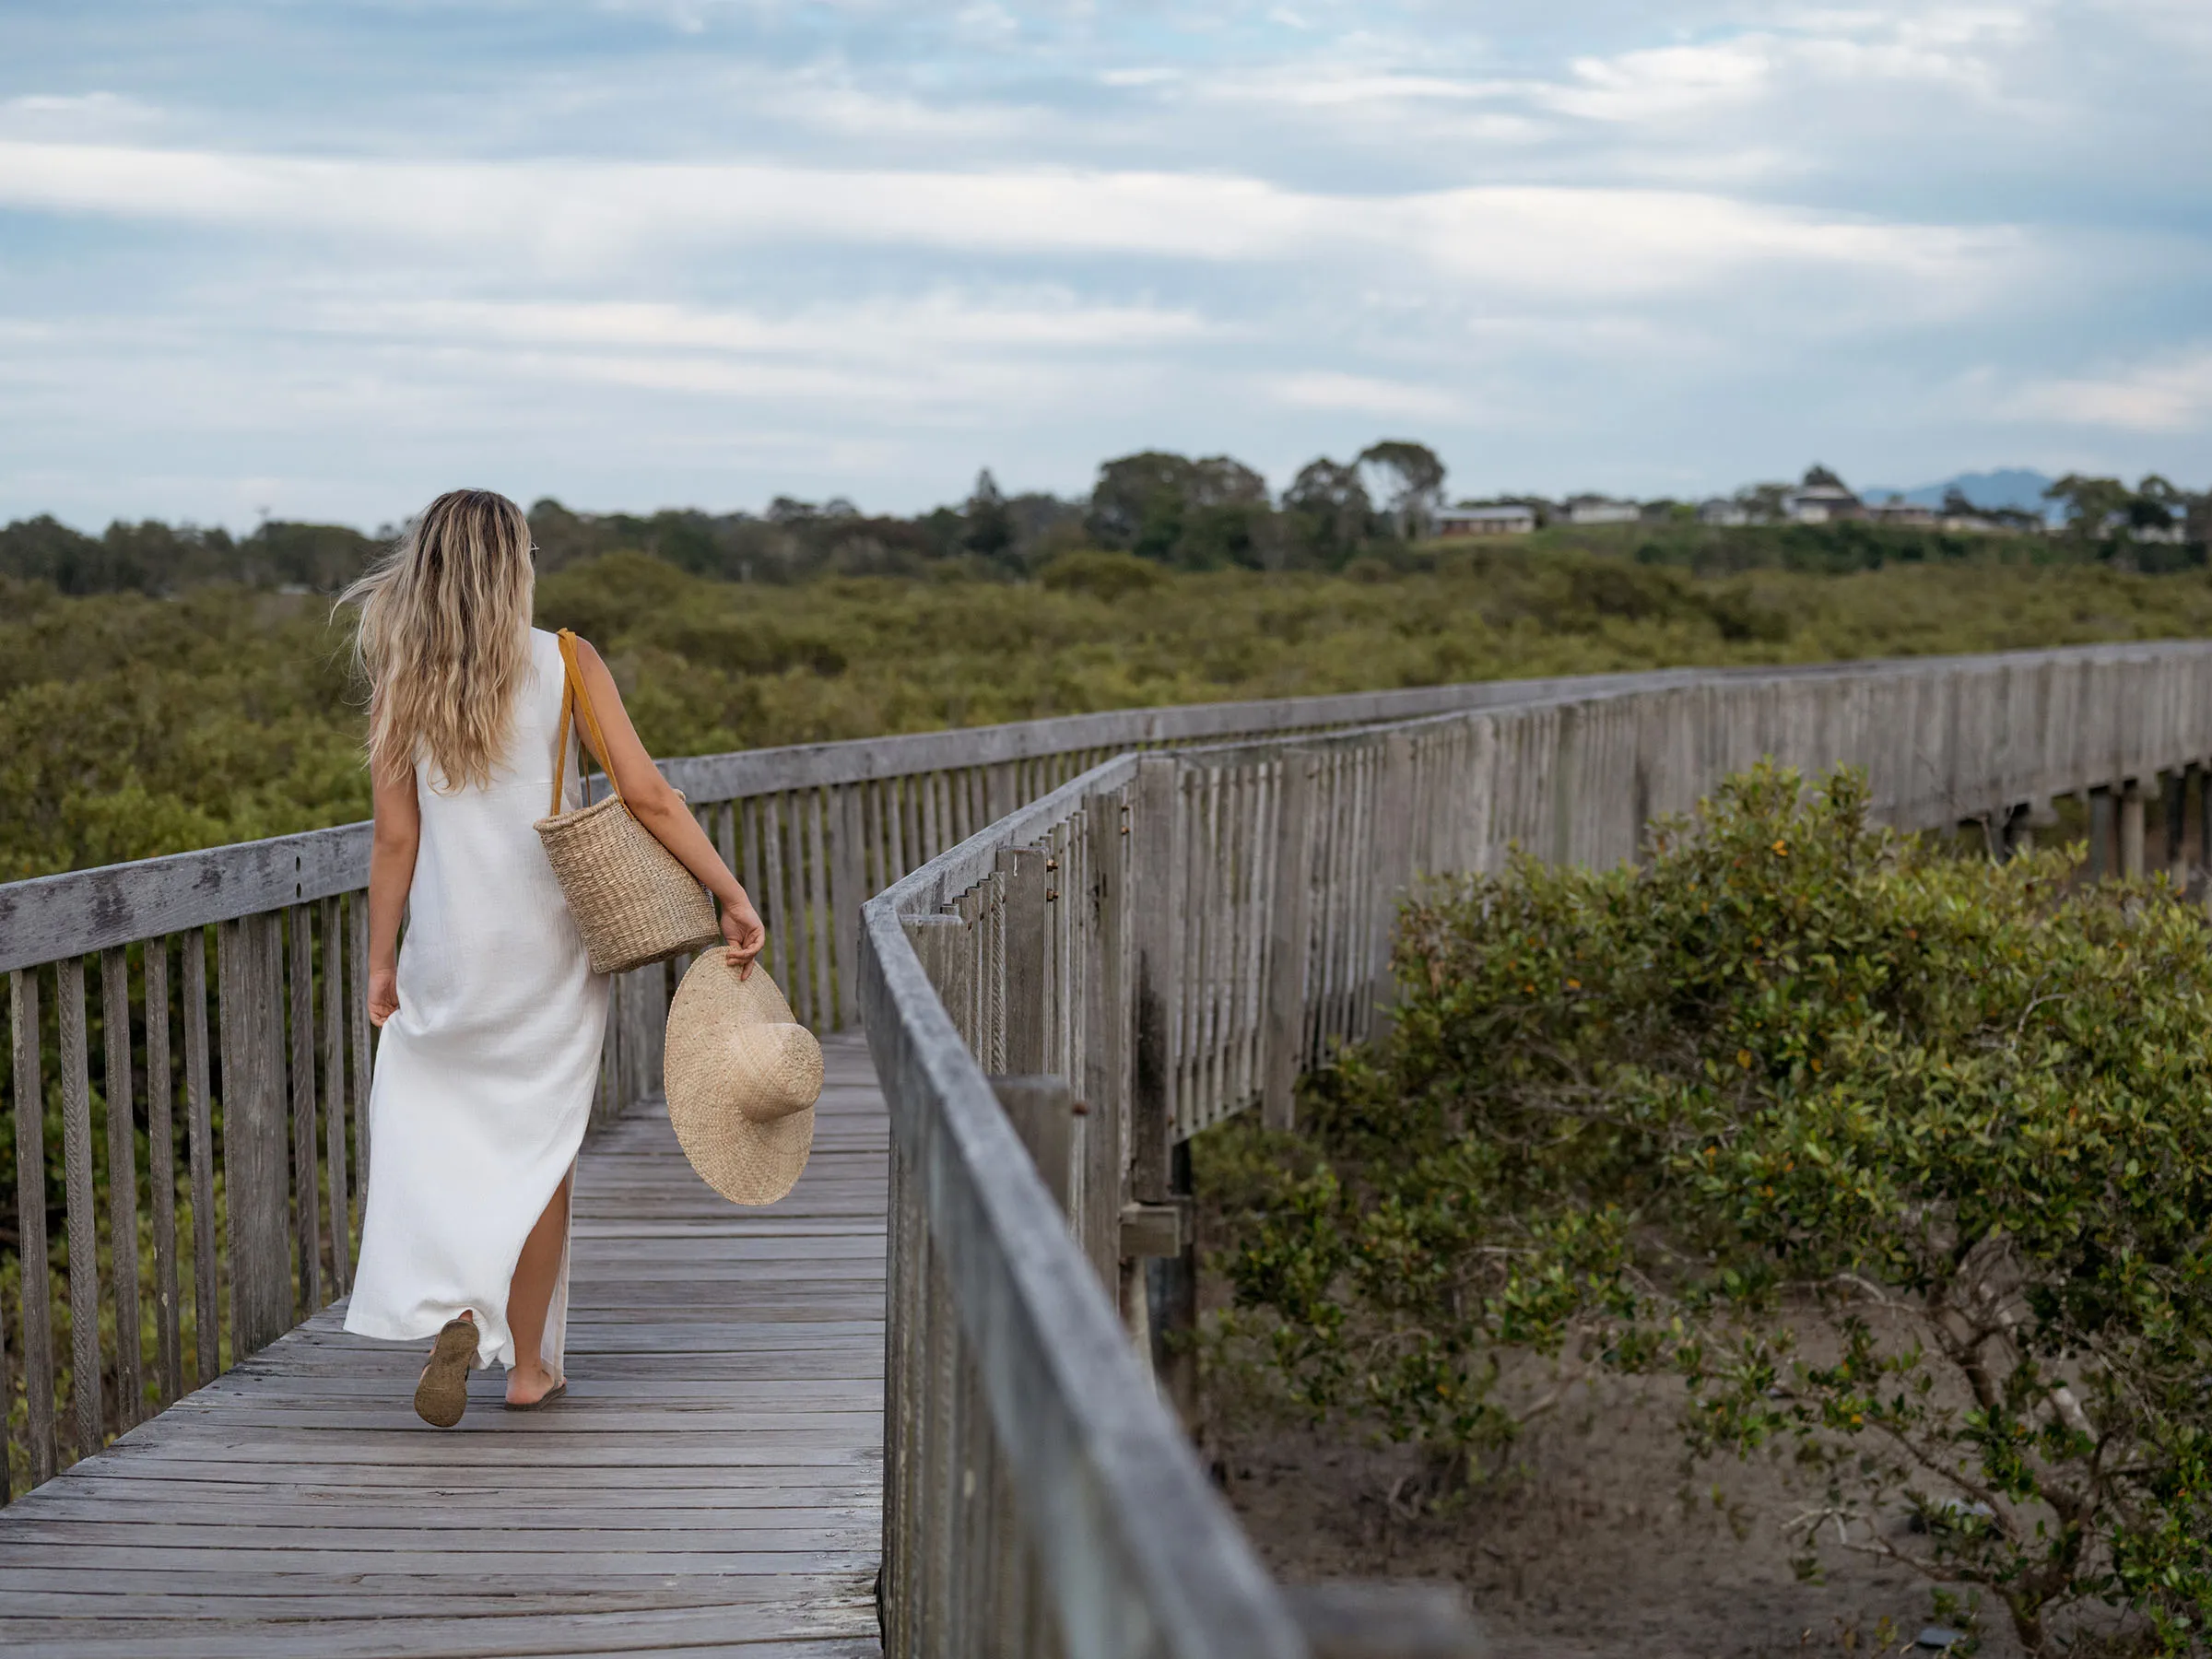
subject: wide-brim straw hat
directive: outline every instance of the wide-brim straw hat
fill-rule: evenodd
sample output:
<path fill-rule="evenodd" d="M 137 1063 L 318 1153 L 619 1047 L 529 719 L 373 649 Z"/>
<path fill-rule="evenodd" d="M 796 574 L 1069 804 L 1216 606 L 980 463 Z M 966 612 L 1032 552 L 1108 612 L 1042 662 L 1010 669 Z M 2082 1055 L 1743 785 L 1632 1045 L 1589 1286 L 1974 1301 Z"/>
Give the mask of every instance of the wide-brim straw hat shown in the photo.
<path fill-rule="evenodd" d="M 698 1174 L 721 1194 L 740 1205 L 759 1206 L 781 1200 L 795 1184 L 808 1158 L 824 1074 L 821 1048 L 813 1034 L 794 1020 L 785 999 L 765 969 L 757 964 L 743 980 L 719 949 L 710 949 L 689 967 L 671 1004 L 665 1030 L 665 1083 L 670 1119 L 684 1151 Z"/>

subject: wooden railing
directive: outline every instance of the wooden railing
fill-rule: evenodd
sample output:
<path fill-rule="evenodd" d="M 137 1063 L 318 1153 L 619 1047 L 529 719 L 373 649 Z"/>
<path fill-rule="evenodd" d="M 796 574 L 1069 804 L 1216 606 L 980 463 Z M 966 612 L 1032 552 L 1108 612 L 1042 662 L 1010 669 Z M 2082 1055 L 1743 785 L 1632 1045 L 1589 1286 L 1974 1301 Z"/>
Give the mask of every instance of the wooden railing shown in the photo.
<path fill-rule="evenodd" d="M 2106 863 L 2144 864 L 2147 800 L 2199 794 L 2212 746 L 2212 647 L 2194 642 L 1794 671 L 1679 672 L 1147 711 L 667 763 L 771 924 L 771 968 L 818 1030 L 867 1019 L 896 1132 L 885 1608 L 898 1653 L 990 1651 L 955 1639 L 1019 1628 L 1030 1652 L 1250 1654 L 1307 1652 L 1327 1604 L 1285 1596 L 1258 1569 L 1153 1389 L 1187 1406 L 1194 1262 L 1177 1147 L 1207 1124 L 1257 1101 L 1285 1122 L 1297 1071 L 1374 1018 L 1393 901 L 1412 873 L 1488 868 L 1513 841 L 1550 856 L 1606 863 L 1634 855 L 1641 825 L 1761 756 L 1867 766 L 1882 815 L 1912 829 L 1983 817 L 2014 835 L 2053 796 L 2084 790 Z M 0 1232 L 0 1399 L 15 1400 L 0 1469 L 21 1490 L 260 1347 L 346 1287 L 371 1146 L 364 1115 L 374 1048 L 361 1011 L 367 830 L 355 826 L 0 887 L 0 971 L 9 973 L 9 1110 L 0 1117 L 15 1225 Z M 609 1112 L 655 1090 L 668 977 L 659 968 L 618 982 L 599 1103 Z"/>
<path fill-rule="evenodd" d="M 883 1616 L 892 1659 L 973 1653 L 1206 1656 L 1413 1651 L 1394 1622 L 1411 1616 L 1445 1652 L 1454 1639 L 1447 1614 L 1362 1592 L 1349 1640 L 1331 1596 L 1271 1584 L 1201 1470 L 1169 1406 L 1195 1409 L 1191 1352 L 1196 1282 L 1182 1143 L 1249 1106 L 1288 1126 L 1299 1072 L 1371 1027 L 1390 994 L 1385 956 L 1397 900 L 1418 877 L 1494 869 L 1512 848 L 1599 865 L 1634 857 L 1653 815 L 1687 811 L 1721 779 L 1768 756 L 1814 770 L 1849 762 L 1868 771 L 1877 817 L 1912 830 L 1983 821 L 2001 851 L 2058 794 L 2088 792 L 2102 857 L 2139 870 L 2147 861 L 2145 803 L 2164 795 L 2171 860 L 2212 755 L 2212 645 L 2189 643 L 1932 662 L 1528 685 L 1468 712 L 1107 760 L 921 866 L 865 905 L 860 1004 L 893 1119 Z"/>
<path fill-rule="evenodd" d="M 374 1048 L 362 1001 L 369 826 L 358 824 L 0 886 L 0 971 L 8 974 L 8 1107 L 0 1119 L 0 1396 L 21 1406 L 0 1414 L 0 1500 L 40 1481 L 263 1346 L 347 1288 L 371 1151 L 366 1113 Z M 1392 718 L 1523 695 L 1524 688 L 1481 685 L 1268 702 L 1122 712 L 1002 726 L 670 760 L 664 768 L 755 898 L 771 928 L 770 965 L 804 1021 L 827 1031 L 855 1019 L 859 903 L 869 894 L 1114 750 Z M 668 970 L 656 966 L 616 982 L 595 1114 L 602 1119 L 658 1090 Z"/>

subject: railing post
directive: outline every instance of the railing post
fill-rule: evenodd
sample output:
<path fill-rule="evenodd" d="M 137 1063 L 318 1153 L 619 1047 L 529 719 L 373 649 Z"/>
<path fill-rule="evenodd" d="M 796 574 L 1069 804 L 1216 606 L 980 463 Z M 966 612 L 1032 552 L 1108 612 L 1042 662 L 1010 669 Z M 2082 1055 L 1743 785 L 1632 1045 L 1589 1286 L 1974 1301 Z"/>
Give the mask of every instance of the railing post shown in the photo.
<path fill-rule="evenodd" d="M 145 1408 L 138 1277 L 139 1247 L 136 1212 L 137 1187 L 131 1015 L 127 947 L 101 952 L 100 974 L 109 1189 L 109 1228 L 116 1320 L 115 1365 L 118 1432 L 125 1431 L 142 1419 Z"/>
<path fill-rule="evenodd" d="M 1011 814 L 1018 806 L 1016 766 L 1011 762 L 1002 761 L 988 765 L 984 770 L 986 808 L 989 821 L 994 822 Z"/>
<path fill-rule="evenodd" d="M 835 788 L 831 870 L 833 948 L 835 957 L 836 1006 L 834 1021 L 824 1021 L 827 1030 L 857 1028 L 857 961 L 861 907 L 867 895 L 865 889 L 862 800 L 863 784 L 848 783 Z"/>
<path fill-rule="evenodd" d="M 1411 884 L 1414 786 L 1412 739 L 1404 732 L 1391 732 L 1383 737 L 1381 771 L 1375 799 L 1376 900 L 1371 910 L 1373 935 L 1369 942 L 1368 1006 L 1363 1022 L 1364 1032 L 1371 1037 L 1396 998 L 1390 965 L 1398 908 Z"/>
<path fill-rule="evenodd" d="M 1126 1092 L 1126 1042 L 1130 1020 L 1124 958 L 1125 851 L 1129 838 L 1120 794 L 1094 794 L 1085 797 L 1084 822 L 1090 885 L 1092 959 L 1088 965 L 1088 995 L 1085 1007 L 1082 1148 L 1079 1214 L 1080 1239 L 1086 1254 L 1111 1295 L 1117 1292 L 1124 1194 L 1123 1116 Z"/>
<path fill-rule="evenodd" d="M 223 1116 L 222 1152 L 227 1209 L 234 1364 L 277 1338 L 290 1324 L 291 1299 L 285 1123 L 278 1031 L 274 1028 L 278 978 L 273 957 L 272 916 L 258 914 L 223 924 L 218 933 L 219 1012 Z"/>
<path fill-rule="evenodd" d="M 2161 777 L 2161 793 L 2164 803 L 2164 866 L 2176 891 L 2185 891 L 2189 884 L 2189 864 L 2186 838 L 2186 823 L 2189 803 L 2195 792 L 2196 770 L 2194 766 L 2177 767 Z"/>
<path fill-rule="evenodd" d="M 2121 873 L 2127 879 L 2140 879 L 2146 872 L 2146 802 L 2157 794 L 2156 782 L 2132 779 L 2123 784 L 2120 799 L 2120 853 Z"/>
<path fill-rule="evenodd" d="M 68 1300 L 71 1327 L 71 1394 L 78 1457 L 91 1456 L 104 1445 L 93 1164 L 83 959 L 71 956 L 57 965 L 57 1012 L 63 1101 L 65 1215 L 68 1263 Z"/>
<path fill-rule="evenodd" d="M 916 1653 L 919 1641 L 921 1580 L 927 1504 L 924 1482 L 932 1425 L 929 1339 L 931 1274 L 923 1175 L 928 1159 L 918 1147 L 911 1157 L 893 1135 L 890 1154 L 890 1206 L 888 1230 L 884 1477 L 884 1557 L 879 1598 L 887 1656 L 902 1659 Z M 901 926 L 941 1003 L 951 1010 L 964 1001 L 973 964 L 959 918 L 939 914 L 903 918 Z"/>
<path fill-rule="evenodd" d="M 1305 1061 L 1306 1010 L 1313 794 L 1319 759 L 1311 750 L 1288 749 L 1279 759 L 1275 842 L 1275 886 L 1270 912 L 1264 1026 L 1265 1063 L 1262 1110 L 1265 1126 L 1285 1131 L 1293 1126 L 1295 1083 Z"/>
<path fill-rule="evenodd" d="M 18 970 L 10 977 L 16 1168 L 28 1447 L 30 1480 L 34 1486 L 53 1477 L 57 1465 L 53 1360 L 47 1241 L 42 1065 L 38 970 Z"/>
<path fill-rule="evenodd" d="M 289 911 L 288 949 L 290 1009 L 290 1082 L 292 1134 L 292 1185 L 302 1316 L 324 1306 L 321 1262 L 321 1220 L 318 1192 L 317 1111 L 312 979 L 313 970 L 312 908 L 301 903 Z"/>
<path fill-rule="evenodd" d="M 1076 1190 L 1077 1120 L 1076 1104 L 1065 1078 L 1046 1075 L 1006 1075 L 989 1078 L 993 1091 L 1043 1181 L 1057 1210 L 1071 1220 Z"/>
<path fill-rule="evenodd" d="M 1176 862 L 1176 814 L 1180 762 L 1171 757 L 1147 757 L 1137 762 L 1129 870 L 1135 933 L 1134 1072 L 1131 1114 L 1130 1178 L 1133 1196 L 1143 1203 L 1168 1200 L 1172 1125 L 1171 1027 L 1178 1008 L 1172 874 Z"/>
<path fill-rule="evenodd" d="M 1045 993 L 1047 946 L 1047 853 L 1036 847 L 1001 848 L 995 855 L 995 869 L 1003 883 L 1005 939 L 1003 971 L 1005 1036 L 1004 1058 L 1007 1076 L 1023 1077 L 1041 1074 L 1046 1069 Z"/>

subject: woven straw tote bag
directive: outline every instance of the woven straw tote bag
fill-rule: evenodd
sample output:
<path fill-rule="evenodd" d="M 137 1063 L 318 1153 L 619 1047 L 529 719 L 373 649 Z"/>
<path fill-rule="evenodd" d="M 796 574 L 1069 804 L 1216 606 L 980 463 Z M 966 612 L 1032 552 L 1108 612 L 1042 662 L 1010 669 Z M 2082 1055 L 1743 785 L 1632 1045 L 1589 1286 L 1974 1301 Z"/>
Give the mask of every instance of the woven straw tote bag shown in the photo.
<path fill-rule="evenodd" d="M 560 811 L 572 712 L 578 712 L 602 757 L 606 747 L 576 661 L 573 631 L 562 629 L 558 636 L 564 665 L 565 681 L 550 814 L 535 824 L 585 946 L 594 972 L 620 972 L 723 943 L 712 900 L 694 877 L 630 812 L 610 771 L 606 776 L 612 794 L 575 811 Z"/>

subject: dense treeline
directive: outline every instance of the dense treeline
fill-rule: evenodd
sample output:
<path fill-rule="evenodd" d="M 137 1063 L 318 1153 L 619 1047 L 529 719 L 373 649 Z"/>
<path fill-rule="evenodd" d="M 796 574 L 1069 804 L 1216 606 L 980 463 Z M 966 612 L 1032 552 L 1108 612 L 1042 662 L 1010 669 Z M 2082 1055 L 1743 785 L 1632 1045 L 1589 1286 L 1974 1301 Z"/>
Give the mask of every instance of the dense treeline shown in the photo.
<path fill-rule="evenodd" d="M 1070 551 L 1122 551 L 1176 570 L 1335 571 L 1429 569 L 1435 555 L 1423 540 L 1445 498 L 1445 466 L 1425 444 L 1385 439 L 1347 462 L 1316 457 L 1276 497 L 1260 473 L 1233 458 L 1146 451 L 1104 462 L 1088 500 L 1004 493 L 986 469 L 965 501 L 909 518 L 865 513 L 842 498 L 817 503 L 779 496 L 762 514 L 668 509 L 649 515 L 582 513 L 544 499 L 528 511 L 541 571 L 551 572 L 618 551 L 641 551 L 696 576 L 773 585 L 832 575 L 1028 579 Z M 2124 570 L 2178 570 L 2205 564 L 2212 500 L 2150 476 L 2136 487 L 2069 474 L 2045 492 L 2064 516 L 2059 533 L 2044 535 L 2041 514 L 2006 508 L 1983 513 L 1954 488 L 1946 528 L 1848 519 L 1822 524 L 1790 523 L 1791 485 L 1758 484 L 1737 493 L 1734 524 L 1704 523 L 1690 503 L 1648 501 L 1630 524 L 1575 525 L 1562 505 L 1519 495 L 1544 528 L 1531 545 L 1630 554 L 1641 561 L 1714 574 L 1759 569 L 1835 571 L 1967 560 L 2111 564 Z M 0 527 L 0 576 L 49 583 L 67 595 L 125 592 L 171 596 L 211 582 L 334 594 L 397 534 L 389 525 L 371 537 L 348 527 L 271 521 L 239 539 L 221 528 L 116 523 L 97 538 L 42 516 Z M 1805 477 L 1855 503 L 1832 472 L 1816 465 Z"/>
<path fill-rule="evenodd" d="M 2212 632 L 2212 587 L 2199 575 L 2144 575 L 2095 567 L 1927 563 L 1838 575 L 1772 570 L 1719 578 L 1526 540 L 1410 548 L 1399 566 L 1367 557 L 1339 573 L 1177 572 L 1130 553 L 1077 549 L 1045 564 L 1034 580 L 970 579 L 954 564 L 927 580 L 841 576 L 794 586 L 715 581 L 636 550 L 582 558 L 539 580 L 539 620 L 576 627 L 607 652 L 648 744 L 662 754 L 702 752 L 1136 706 L 1686 664 L 1781 662 L 1981 650 Z M 323 596 L 215 584 L 164 600 L 133 593 L 68 597 L 49 584 L 0 581 L 0 880 L 352 820 L 369 809 L 345 634 Z"/>
<path fill-rule="evenodd" d="M 332 592 L 357 574 L 384 543 L 345 526 L 270 521 L 241 539 L 223 529 L 116 522 L 98 537 L 84 535 L 45 514 L 0 528 L 0 577 L 43 583 L 69 595 L 132 592 L 162 595 L 218 582 L 281 590 Z"/>

